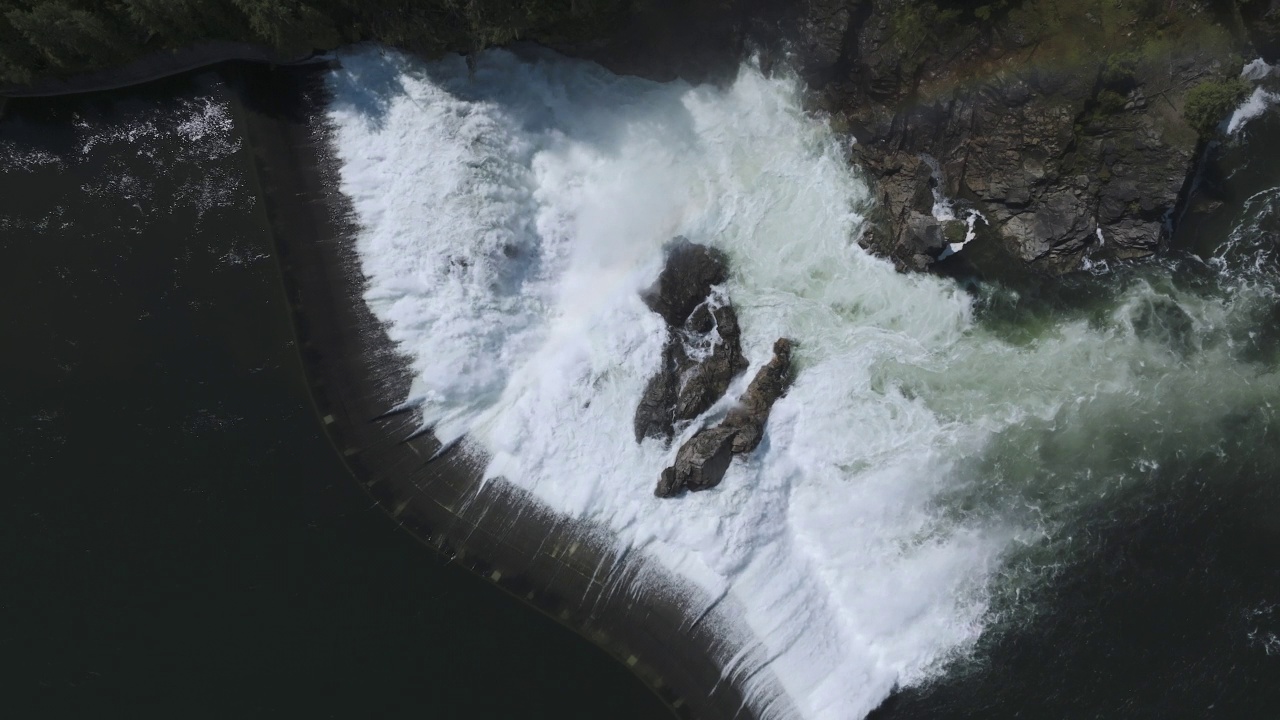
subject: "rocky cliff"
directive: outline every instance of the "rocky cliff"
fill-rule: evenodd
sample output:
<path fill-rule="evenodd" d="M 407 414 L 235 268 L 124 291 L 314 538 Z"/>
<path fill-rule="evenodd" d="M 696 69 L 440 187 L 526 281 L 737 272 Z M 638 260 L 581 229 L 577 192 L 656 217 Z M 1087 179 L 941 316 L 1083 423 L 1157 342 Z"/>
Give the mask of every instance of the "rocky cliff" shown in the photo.
<path fill-rule="evenodd" d="M 798 66 L 820 96 L 818 102 L 857 139 L 852 153 L 877 187 L 877 222 L 863 244 L 906 268 L 923 268 L 962 246 L 970 226 L 983 247 L 1032 270 L 1056 274 L 1104 259 L 1141 257 L 1155 252 L 1170 231 L 1202 144 L 1243 91 L 1236 80 L 1250 43 L 1240 14 L 1232 2 L 1120 0 L 1075 3 L 1062 0 L 978 3 L 896 2 L 892 0 L 806 0 L 791 29 Z"/>

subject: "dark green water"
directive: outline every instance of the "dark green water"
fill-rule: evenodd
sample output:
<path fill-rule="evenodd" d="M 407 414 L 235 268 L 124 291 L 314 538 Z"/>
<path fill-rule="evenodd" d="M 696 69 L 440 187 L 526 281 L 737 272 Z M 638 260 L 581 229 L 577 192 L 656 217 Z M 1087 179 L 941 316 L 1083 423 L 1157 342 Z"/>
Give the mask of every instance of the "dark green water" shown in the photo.
<path fill-rule="evenodd" d="M 10 495 L 0 506 L 0 621 L 6 668 L 0 676 L 7 717 L 660 718 L 670 714 L 625 670 L 589 644 L 419 546 L 371 503 L 337 459 L 311 407 L 261 209 L 247 174 L 248 156 L 226 106 L 228 89 L 214 76 L 206 75 L 107 96 L 13 104 L 0 127 L 0 378 L 0 466 Z"/>
<path fill-rule="evenodd" d="M 1169 247 L 1158 257 L 1040 285 L 1024 279 L 1016 293 L 986 297 L 977 306 L 981 322 L 1015 342 L 1031 344 L 1052 324 L 1082 318 L 1095 328 L 1114 321 L 1116 307 L 1131 301 L 1133 331 L 1165 349 L 1172 361 L 1151 369 L 1157 382 L 1142 384 L 1110 406 L 1060 413 L 1050 423 L 1025 422 L 1002 434 L 983 457 L 971 459 L 971 474 L 978 477 L 1021 476 L 1024 490 L 993 482 L 984 501 L 1009 506 L 1071 508 L 1058 527 L 1014 555 L 1006 574 L 1014 578 L 1029 568 L 1042 580 L 1024 585 L 1012 580 L 995 602 L 1006 618 L 986 631 L 973 656 L 930 682 L 902 690 L 872 716 L 876 720 L 967 718 L 1218 718 L 1246 720 L 1280 717 L 1280 431 L 1275 424 L 1275 368 L 1280 361 L 1280 202 L 1280 119 L 1273 111 L 1214 153 L 1193 197 L 1194 210 L 1183 217 Z M 1171 297 L 1193 308 L 1207 300 L 1223 308 L 1221 315 L 1196 327 Z M 1105 488 L 1092 478 L 1112 478 Z M 1116 361 L 1127 361 L 1117 345 Z"/>

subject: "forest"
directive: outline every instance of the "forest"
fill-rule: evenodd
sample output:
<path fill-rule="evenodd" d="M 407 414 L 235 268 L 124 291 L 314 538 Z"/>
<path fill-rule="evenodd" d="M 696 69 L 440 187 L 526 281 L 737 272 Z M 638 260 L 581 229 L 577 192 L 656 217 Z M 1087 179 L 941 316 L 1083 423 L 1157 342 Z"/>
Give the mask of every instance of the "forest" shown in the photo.
<path fill-rule="evenodd" d="M 1204 22 L 1186 11 L 1200 5 L 1179 0 L 825 0 L 696 0 L 0 0 L 0 87 L 112 67 L 155 51 L 187 47 L 207 41 L 243 41 L 269 46 L 284 57 L 296 57 L 354 42 L 375 41 L 432 57 L 449 51 L 467 52 L 524 38 L 553 46 L 595 42 L 681 28 L 677 47 L 650 45 L 650 54 L 690 51 L 715 44 L 716 24 L 771 23 L 778 13 L 805 6 L 847 9 L 851 17 L 863 17 L 868 7 L 887 15 L 891 41 L 917 54 L 964 27 L 986 33 L 1008 31 L 1011 12 L 1036 21 L 1026 30 L 1053 43 L 1070 43 L 1086 54 L 1099 26 L 1119 29 L 1126 17 L 1158 34 L 1171 25 Z M 1251 35 L 1256 48 L 1265 54 L 1280 51 L 1280 0 L 1210 0 L 1213 16 L 1240 36 Z M 1083 18 L 1090 23 L 1071 26 L 1067 20 Z M 1150 39 L 1140 33 L 1135 44 Z"/>
<path fill-rule="evenodd" d="M 590 37 L 641 0 L 287 0 L 0 0 L 0 84 L 21 84 L 45 76 L 62 76 L 119 64 L 149 52 L 217 40 L 247 41 L 265 44 L 289 57 L 363 40 L 374 40 L 429 54 L 451 51 L 466 51 L 519 38 Z"/>

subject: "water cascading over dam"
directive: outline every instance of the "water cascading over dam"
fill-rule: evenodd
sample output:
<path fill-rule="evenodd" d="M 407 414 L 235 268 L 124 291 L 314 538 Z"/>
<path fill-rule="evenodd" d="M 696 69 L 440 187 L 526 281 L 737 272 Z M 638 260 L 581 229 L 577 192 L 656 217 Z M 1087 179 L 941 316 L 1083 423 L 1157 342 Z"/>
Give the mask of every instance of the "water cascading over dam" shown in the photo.
<path fill-rule="evenodd" d="M 618 77 L 596 65 L 538 52 L 524 58 L 503 50 L 428 64 L 364 48 L 347 55 L 329 78 L 333 148 L 341 163 L 341 190 L 354 204 L 367 302 L 411 364 L 415 380 L 408 398 L 442 442 L 460 441 L 491 477 L 503 477 L 571 519 L 597 524 L 707 598 L 724 598 L 738 621 L 766 648 L 765 662 L 801 717 L 862 718 L 897 687 L 917 684 L 966 659 L 980 636 L 1017 624 L 1022 595 L 1090 541 L 1071 531 L 1075 519 L 1122 493 L 1177 484 L 1180 463 L 1228 451 L 1228 443 L 1266 437 L 1280 382 L 1251 326 L 1274 302 L 1272 285 L 1234 259 L 1206 265 L 1192 283 L 1174 260 L 1154 262 L 1101 280 L 1077 279 L 1083 301 L 1057 311 L 1005 311 L 1020 299 L 997 286 L 973 295 L 948 278 L 900 273 L 857 245 L 869 207 L 868 187 L 847 160 L 847 139 L 801 107 L 799 82 L 745 64 L 735 82 L 721 88 Z M 664 245 L 678 235 L 725 251 L 732 267 L 726 290 L 739 310 L 748 369 L 726 395 L 737 398 L 780 336 L 797 340 L 795 385 L 773 410 L 764 442 L 712 491 L 667 501 L 653 497 L 653 484 L 680 444 L 634 440 L 632 416 L 647 380 L 658 366 L 667 329 L 639 298 L 661 269 Z M 758 667 L 726 670 L 748 680 Z"/>

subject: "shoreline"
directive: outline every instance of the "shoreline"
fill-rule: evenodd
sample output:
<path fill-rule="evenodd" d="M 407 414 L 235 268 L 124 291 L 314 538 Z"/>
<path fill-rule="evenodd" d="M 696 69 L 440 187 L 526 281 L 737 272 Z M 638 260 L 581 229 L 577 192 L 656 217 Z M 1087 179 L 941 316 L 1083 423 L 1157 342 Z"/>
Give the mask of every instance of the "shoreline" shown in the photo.
<path fill-rule="evenodd" d="M 116 90 L 152 82 L 194 71 L 212 69 L 218 65 L 233 62 L 244 62 L 278 66 L 289 66 L 325 61 L 312 54 L 293 58 L 283 57 L 265 46 L 250 43 L 227 41 L 211 41 L 175 50 L 163 50 L 144 55 L 122 66 L 73 75 L 66 78 L 46 78 L 28 85 L 0 87 L 0 116 L 4 115 L 5 99 L 54 97 Z"/>
<path fill-rule="evenodd" d="M 737 677 L 746 657 L 764 658 L 763 648 L 722 611 L 723 598 L 698 597 L 652 560 L 614 546 L 606 530 L 560 516 L 526 492 L 502 480 L 483 484 L 471 460 L 453 448 L 431 461 L 441 445 L 429 433 L 414 436 L 420 425 L 416 411 L 388 413 L 407 393 L 410 371 L 362 299 L 363 283 L 344 200 L 336 190 L 336 163 L 327 154 L 315 110 L 324 82 L 315 68 L 248 67 L 235 73 L 232 84 L 244 105 L 234 108 L 251 151 L 316 412 L 342 460 L 381 508 L 416 538 L 596 644 L 628 668 L 681 718 L 756 718 L 762 708 L 747 708 L 742 685 L 773 686 L 758 695 L 771 707 L 791 702 L 767 671 Z M 634 592 L 642 580 L 645 593 Z"/>

